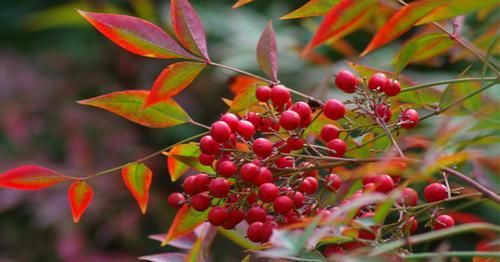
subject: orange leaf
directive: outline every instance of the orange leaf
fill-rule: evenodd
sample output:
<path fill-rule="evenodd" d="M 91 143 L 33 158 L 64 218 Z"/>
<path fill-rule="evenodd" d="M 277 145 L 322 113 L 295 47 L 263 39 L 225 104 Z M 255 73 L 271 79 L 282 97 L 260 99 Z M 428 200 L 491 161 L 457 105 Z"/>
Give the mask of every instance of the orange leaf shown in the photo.
<path fill-rule="evenodd" d="M 51 186 L 58 183 L 72 179 L 69 177 L 67 177 L 49 169 L 43 167 L 31 165 L 27 165 L 16 168 L 10 170 L 4 173 L 0 174 L 0 187 L 4 187 L 16 189 L 21 190 L 36 190 Z"/>
<path fill-rule="evenodd" d="M 170 241 L 174 239 L 185 235 L 191 232 L 198 226 L 204 222 L 207 218 L 208 213 L 208 209 L 203 212 L 199 212 L 192 209 L 189 205 L 186 204 L 178 210 L 176 215 L 164 240 L 161 245 L 163 246 L 167 245 Z"/>
<path fill-rule="evenodd" d="M 311 0 L 305 4 L 292 12 L 284 16 L 280 17 L 280 19 L 291 19 L 308 17 L 315 16 L 321 16 L 327 13 L 330 8 L 338 2 L 340 1 L 338 0 Z"/>
<path fill-rule="evenodd" d="M 142 213 L 145 214 L 147 209 L 149 197 L 149 192 L 153 174 L 151 170 L 147 166 L 142 163 L 134 163 L 124 167 L 122 170 L 122 177 L 124 182 L 126 186 L 132 194 L 138 203 Z"/>
<path fill-rule="evenodd" d="M 68 197 L 70 204 L 72 214 L 74 223 L 78 223 L 81 217 L 85 211 L 88 207 L 93 197 L 93 190 L 86 182 L 82 181 L 76 181 L 71 184 L 68 193 Z"/>
<path fill-rule="evenodd" d="M 234 9 L 241 7 L 253 1 L 254 0 L 239 0 L 231 7 Z"/>

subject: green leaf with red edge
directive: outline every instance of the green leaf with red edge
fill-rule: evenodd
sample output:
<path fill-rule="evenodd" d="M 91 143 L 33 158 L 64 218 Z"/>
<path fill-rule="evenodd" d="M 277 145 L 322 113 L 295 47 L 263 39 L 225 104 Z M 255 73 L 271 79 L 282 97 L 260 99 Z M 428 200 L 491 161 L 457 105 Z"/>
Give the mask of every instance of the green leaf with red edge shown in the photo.
<path fill-rule="evenodd" d="M 78 223 L 81 217 L 88 207 L 93 197 L 94 192 L 90 185 L 84 181 L 76 181 L 71 184 L 68 193 L 68 201 L 69 199 L 72 214 L 74 223 Z"/>
<path fill-rule="evenodd" d="M 373 0 L 342 0 L 332 8 L 326 15 L 312 39 L 304 51 L 305 52 L 321 44 L 331 38 L 348 30 L 367 14 L 369 13 L 369 10 L 379 1 Z"/>
<path fill-rule="evenodd" d="M 444 1 L 445 3 L 444 5 L 436 9 L 418 21 L 415 25 L 420 25 L 433 22 L 439 21 L 450 18 L 467 14 L 468 13 L 493 6 L 499 3 L 498 0 L 455 0 L 451 1 Z"/>
<path fill-rule="evenodd" d="M 360 56 L 363 56 L 376 49 L 388 43 L 401 35 L 413 27 L 416 22 L 437 8 L 444 4 L 443 0 L 420 0 L 403 7 L 396 12 L 384 25 L 376 34 Z"/>
<path fill-rule="evenodd" d="M 141 109 L 150 92 L 146 90 L 128 90 L 126 91 L 120 91 L 84 100 L 78 101 L 81 104 L 97 107 L 108 111 L 123 117 L 135 123 L 145 126 L 155 128 L 164 128 L 182 124 L 191 121 L 190 117 L 183 109 L 183 108 L 172 99 L 167 99 L 145 109 Z"/>
<path fill-rule="evenodd" d="M 253 2 L 253 0 L 239 0 L 231 7 L 234 9 L 241 7 L 249 3 Z"/>
<path fill-rule="evenodd" d="M 332 7 L 341 0 L 311 0 L 305 4 L 297 9 L 288 14 L 284 16 L 280 17 L 280 19 L 292 19 L 308 17 L 317 16 L 322 16 L 326 14 Z"/>
<path fill-rule="evenodd" d="M 180 178 L 190 167 L 198 171 L 210 174 L 214 174 L 213 168 L 203 165 L 199 162 L 198 158 L 201 152 L 198 145 L 192 143 L 187 144 L 181 144 L 174 146 L 167 154 L 167 165 L 170 177 L 172 182 L 174 182 Z"/>
<path fill-rule="evenodd" d="M 278 71 L 278 53 L 276 40 L 275 33 L 273 29 L 272 23 L 270 20 L 266 27 L 262 33 L 259 39 L 257 46 L 257 60 L 260 67 L 263 72 L 270 77 L 274 82 L 278 81 L 277 75 Z"/>
<path fill-rule="evenodd" d="M 142 108 L 146 108 L 158 103 L 166 100 L 179 93 L 191 83 L 207 65 L 205 63 L 189 62 L 179 62 L 170 65 L 162 71 L 155 81 L 151 90 Z"/>
<path fill-rule="evenodd" d="M 396 78 L 402 70 L 410 63 L 414 61 L 424 61 L 434 57 L 447 51 L 454 45 L 454 41 L 450 39 L 447 35 L 440 33 L 429 33 L 431 34 L 420 35 L 412 39 L 405 44 L 397 56 L 395 66 L 395 72 Z"/>
<path fill-rule="evenodd" d="M 206 40 L 203 25 L 196 12 L 187 0 L 171 0 L 171 18 L 175 34 L 183 46 L 196 55 L 203 56 L 207 61 L 211 61 L 208 55 Z"/>
<path fill-rule="evenodd" d="M 178 237 L 180 237 L 191 232 L 198 226 L 204 222 L 207 218 L 208 213 L 208 209 L 202 212 L 197 211 L 191 208 L 189 205 L 185 204 L 178 210 L 176 215 L 164 240 L 161 245 L 164 246 L 168 244 L 172 240 Z"/>
<path fill-rule="evenodd" d="M 255 96 L 256 89 L 259 84 L 266 84 L 259 80 L 252 77 L 244 76 L 237 76 L 232 82 L 230 87 L 231 91 L 236 94 L 228 110 L 230 112 L 237 114 L 247 110 L 252 106 L 258 103 L 258 101 Z"/>
<path fill-rule="evenodd" d="M 26 165 L 12 169 L 0 174 L 0 187 L 3 187 L 21 190 L 36 190 L 45 188 L 56 184 L 62 182 L 67 181 L 73 178 L 65 176 L 54 171 L 43 167 L 32 165 Z"/>
<path fill-rule="evenodd" d="M 122 168 L 122 177 L 125 184 L 136 200 L 139 206 L 142 213 L 145 214 L 147 209 L 149 197 L 149 193 L 152 180 L 153 173 L 145 164 L 141 163 L 132 163 Z"/>
<path fill-rule="evenodd" d="M 159 27 L 147 21 L 134 17 L 125 15 L 113 14 L 95 13 L 78 10 L 78 12 L 100 32 L 116 44 L 132 53 L 147 57 L 158 58 L 182 58 L 193 59 L 196 58 L 181 47 L 181 46 Z"/>

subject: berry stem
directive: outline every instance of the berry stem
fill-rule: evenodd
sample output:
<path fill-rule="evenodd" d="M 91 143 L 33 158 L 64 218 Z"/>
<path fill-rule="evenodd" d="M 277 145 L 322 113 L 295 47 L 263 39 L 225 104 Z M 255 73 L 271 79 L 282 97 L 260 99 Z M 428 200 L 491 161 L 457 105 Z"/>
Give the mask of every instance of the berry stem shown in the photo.
<path fill-rule="evenodd" d="M 413 91 L 429 87 L 431 87 L 444 84 L 461 83 L 465 82 L 484 81 L 498 81 L 498 77 L 487 77 L 481 78 L 477 77 L 475 78 L 462 78 L 454 79 L 444 80 L 433 82 L 425 83 L 408 87 L 401 90 L 401 93 L 406 92 Z"/>

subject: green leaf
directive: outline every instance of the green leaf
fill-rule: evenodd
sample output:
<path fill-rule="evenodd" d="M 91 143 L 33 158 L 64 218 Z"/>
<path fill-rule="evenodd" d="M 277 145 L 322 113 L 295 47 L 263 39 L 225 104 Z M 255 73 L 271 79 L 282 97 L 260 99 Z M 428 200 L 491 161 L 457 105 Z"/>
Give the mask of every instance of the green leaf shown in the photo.
<path fill-rule="evenodd" d="M 375 224 L 382 224 L 391 210 L 391 208 L 394 203 L 394 198 L 392 197 L 388 197 L 386 200 L 379 204 L 378 205 L 376 209 L 375 214 L 373 218 Z"/>
<path fill-rule="evenodd" d="M 100 108 L 121 116 L 135 123 L 145 126 L 155 128 L 164 128 L 182 124 L 191 121 L 189 115 L 183 110 L 181 106 L 172 99 L 167 99 L 145 109 L 141 109 L 145 101 L 149 94 L 149 91 L 145 90 L 130 90 L 126 91 L 121 91 L 108 94 L 84 100 L 78 101 L 80 104 L 92 106 Z"/>
<path fill-rule="evenodd" d="M 210 167 L 201 165 L 198 159 L 200 152 L 199 146 L 193 143 L 188 144 L 181 144 L 174 146 L 167 154 L 167 165 L 170 177 L 172 182 L 174 182 L 180 178 L 190 167 L 198 171 L 210 174 L 214 174 L 214 170 Z"/>
<path fill-rule="evenodd" d="M 479 90 L 482 87 L 479 81 L 475 82 L 470 82 L 456 83 L 448 85 L 445 90 L 442 94 L 440 99 L 439 106 L 441 108 L 447 107 L 456 101 L 475 91 Z M 459 105 L 449 109 L 442 114 L 450 115 L 466 115 L 476 111 L 480 109 L 483 105 L 482 101 L 481 96 L 474 96 L 464 101 Z"/>
<path fill-rule="evenodd" d="M 199 212 L 191 208 L 189 205 L 186 204 L 178 210 L 176 215 L 164 240 L 161 245 L 164 246 L 168 244 L 172 240 L 178 237 L 180 237 L 193 231 L 197 227 L 203 223 L 207 218 L 208 213 L 208 209 L 202 212 Z"/>
<path fill-rule="evenodd" d="M 292 19 L 308 17 L 317 16 L 322 16 L 326 14 L 332 7 L 341 0 L 311 0 L 305 4 L 297 9 L 288 14 L 284 16 L 280 17 L 280 19 Z"/>
<path fill-rule="evenodd" d="M 415 24 L 420 25 L 433 22 L 439 21 L 450 18 L 463 15 L 472 12 L 498 4 L 498 0 L 454 0 L 452 1 L 443 1 L 447 3 L 442 6 L 436 9 L 432 12 L 424 17 Z"/>
<path fill-rule="evenodd" d="M 147 166 L 142 163 L 132 163 L 122 168 L 122 177 L 125 184 L 136 200 L 139 206 L 142 213 L 145 214 L 147 209 L 149 197 L 149 192 L 152 180 L 153 173 Z"/>
<path fill-rule="evenodd" d="M 238 76 L 231 85 L 231 89 L 236 93 L 236 95 L 231 104 L 228 110 L 229 112 L 238 114 L 249 109 L 249 108 L 254 105 L 259 103 L 255 96 L 255 92 L 258 85 L 263 83 L 261 81 L 252 77 L 242 76 Z"/>

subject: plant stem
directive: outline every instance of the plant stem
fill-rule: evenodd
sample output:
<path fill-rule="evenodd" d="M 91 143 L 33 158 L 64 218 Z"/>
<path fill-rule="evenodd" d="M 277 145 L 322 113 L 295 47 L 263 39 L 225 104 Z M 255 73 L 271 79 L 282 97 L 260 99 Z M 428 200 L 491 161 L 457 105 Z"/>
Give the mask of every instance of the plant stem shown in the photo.
<path fill-rule="evenodd" d="M 407 92 L 417 90 L 424 88 L 440 85 L 444 84 L 461 83 L 465 82 L 482 81 L 496 81 L 499 79 L 495 77 L 489 77 L 481 78 L 477 77 L 479 78 L 464 78 L 445 80 L 427 83 L 416 85 L 402 89 L 400 93 Z"/>
<path fill-rule="evenodd" d="M 458 178 L 467 183 L 482 193 L 487 197 L 493 200 L 498 203 L 500 203 L 500 196 L 498 195 L 494 192 L 488 189 L 473 179 L 453 169 L 446 167 L 441 167 L 441 169 L 445 172 Z"/>
<path fill-rule="evenodd" d="M 403 256 L 404 259 L 421 259 L 425 258 L 444 257 L 483 257 L 500 258 L 500 253 L 496 252 L 488 252 L 468 251 L 451 251 L 447 252 L 436 252 L 438 253 L 431 252 L 412 254 Z"/>

